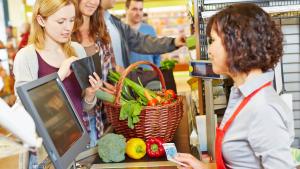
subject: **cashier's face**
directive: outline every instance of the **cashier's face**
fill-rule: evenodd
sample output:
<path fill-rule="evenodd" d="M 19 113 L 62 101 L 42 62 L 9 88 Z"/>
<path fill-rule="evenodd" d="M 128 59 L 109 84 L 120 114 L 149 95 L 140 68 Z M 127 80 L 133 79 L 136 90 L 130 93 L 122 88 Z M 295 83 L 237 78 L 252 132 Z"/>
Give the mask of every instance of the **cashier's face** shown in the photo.
<path fill-rule="evenodd" d="M 133 1 L 135 0 L 131 1 L 128 9 L 127 10 L 127 14 L 128 18 L 132 23 L 136 24 L 141 22 L 143 18 L 143 2 L 139 1 Z"/>
<path fill-rule="evenodd" d="M 79 9 L 81 13 L 85 16 L 92 16 L 98 7 L 100 3 L 100 0 L 80 0 L 79 5 Z"/>
<path fill-rule="evenodd" d="M 210 44 L 208 48 L 208 51 L 209 57 L 212 63 L 214 73 L 219 74 L 225 75 L 229 75 L 229 70 L 227 64 L 227 53 L 224 46 L 221 38 L 217 33 L 213 27 L 211 31 L 211 37 Z"/>

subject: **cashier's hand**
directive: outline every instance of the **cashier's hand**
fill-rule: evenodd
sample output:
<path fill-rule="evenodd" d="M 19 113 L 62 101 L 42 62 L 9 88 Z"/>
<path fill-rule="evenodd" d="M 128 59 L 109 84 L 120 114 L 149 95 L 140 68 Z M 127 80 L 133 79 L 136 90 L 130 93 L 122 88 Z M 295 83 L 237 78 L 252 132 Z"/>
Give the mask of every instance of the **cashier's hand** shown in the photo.
<path fill-rule="evenodd" d="M 181 34 L 177 37 L 176 37 L 174 42 L 176 47 L 181 47 L 185 45 L 186 43 L 186 36 L 183 34 Z"/>
<path fill-rule="evenodd" d="M 61 80 L 62 81 L 70 75 L 72 71 L 71 72 L 71 68 L 70 68 L 72 63 L 77 60 L 78 60 L 78 58 L 73 56 L 72 57 L 65 59 L 62 63 L 57 73 L 58 73 L 59 76 Z"/>
<path fill-rule="evenodd" d="M 90 87 L 86 88 L 85 92 L 85 96 L 84 96 L 86 101 L 90 103 L 94 100 L 96 92 L 102 85 L 103 87 L 103 83 L 99 76 L 98 77 L 97 73 L 93 72 L 93 75 L 89 75 L 89 81 L 91 85 Z"/>
<path fill-rule="evenodd" d="M 190 154 L 182 153 L 177 153 L 177 156 L 175 158 L 176 160 L 189 165 L 189 167 L 180 166 L 177 168 L 184 169 L 207 169 L 207 168 L 204 164 L 204 163 L 200 161 Z"/>

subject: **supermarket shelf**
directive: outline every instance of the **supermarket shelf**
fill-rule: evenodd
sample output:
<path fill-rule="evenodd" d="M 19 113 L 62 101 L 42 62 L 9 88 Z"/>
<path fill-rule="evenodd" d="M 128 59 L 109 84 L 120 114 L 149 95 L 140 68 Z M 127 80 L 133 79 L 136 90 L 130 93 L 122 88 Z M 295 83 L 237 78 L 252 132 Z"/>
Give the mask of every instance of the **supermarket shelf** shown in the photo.
<path fill-rule="evenodd" d="M 271 13 L 282 13 L 294 11 L 300 11 L 300 5 L 287 5 L 283 6 L 278 6 L 266 7 L 262 7 L 266 12 Z M 206 12 L 201 12 L 202 17 L 204 18 L 208 18 L 212 16 L 213 15 L 219 11 L 204 11 Z"/>

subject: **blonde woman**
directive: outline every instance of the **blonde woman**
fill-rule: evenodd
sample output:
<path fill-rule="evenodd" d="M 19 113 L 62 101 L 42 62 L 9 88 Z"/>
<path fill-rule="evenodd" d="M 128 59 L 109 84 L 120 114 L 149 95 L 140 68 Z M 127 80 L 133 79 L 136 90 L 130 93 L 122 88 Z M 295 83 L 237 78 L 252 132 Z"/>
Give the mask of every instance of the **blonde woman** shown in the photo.
<path fill-rule="evenodd" d="M 32 81 L 49 74 L 57 72 L 64 85 L 77 112 L 84 125 L 86 121 L 83 117 L 83 111 L 88 111 L 93 108 L 96 102 L 95 93 L 98 82 L 96 78 L 91 83 L 91 87 L 88 88 L 88 92 L 85 92 L 83 102 L 81 94 L 83 93 L 75 77 L 70 68 L 71 63 L 79 58 L 86 57 L 86 53 L 81 45 L 75 42 L 71 42 L 71 35 L 80 23 L 81 19 L 77 19 L 75 24 L 75 18 L 80 18 L 77 8 L 78 8 L 77 0 L 37 0 L 34 7 L 33 11 L 31 32 L 29 45 L 22 49 L 18 52 L 14 63 L 15 85 L 17 87 L 25 83 Z"/>
<path fill-rule="evenodd" d="M 96 101 L 94 93 L 89 92 L 85 92 L 84 100 L 82 105 L 81 89 L 75 77 L 70 68 L 71 63 L 79 58 L 86 57 L 86 53 L 81 45 L 75 42 L 70 41 L 72 32 L 78 26 L 75 23 L 75 17 L 79 17 L 77 10 L 77 0 L 38 0 L 35 5 L 33 12 L 32 27 L 30 38 L 30 45 L 22 49 L 17 53 L 14 65 L 14 72 L 16 80 L 15 85 L 17 87 L 25 83 L 39 78 L 52 73 L 57 72 L 65 87 L 80 117 L 82 117 L 83 110 L 89 110 L 94 106 Z M 92 82 L 90 89 L 95 89 L 97 81 Z"/>

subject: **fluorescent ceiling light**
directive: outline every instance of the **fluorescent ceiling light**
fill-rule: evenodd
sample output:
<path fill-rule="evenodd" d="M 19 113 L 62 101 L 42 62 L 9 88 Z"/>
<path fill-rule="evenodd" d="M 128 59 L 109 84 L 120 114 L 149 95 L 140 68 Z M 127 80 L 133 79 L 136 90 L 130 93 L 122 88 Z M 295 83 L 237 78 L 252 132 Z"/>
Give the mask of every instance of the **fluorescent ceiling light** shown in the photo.
<path fill-rule="evenodd" d="M 36 0 L 26 0 L 26 4 L 30 6 L 33 6 L 34 5 Z"/>

